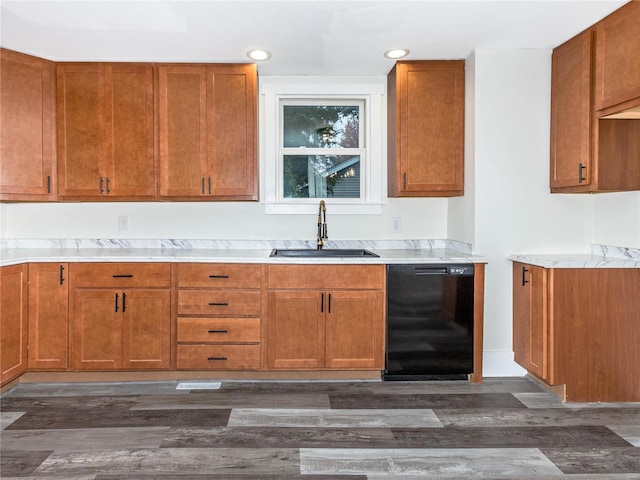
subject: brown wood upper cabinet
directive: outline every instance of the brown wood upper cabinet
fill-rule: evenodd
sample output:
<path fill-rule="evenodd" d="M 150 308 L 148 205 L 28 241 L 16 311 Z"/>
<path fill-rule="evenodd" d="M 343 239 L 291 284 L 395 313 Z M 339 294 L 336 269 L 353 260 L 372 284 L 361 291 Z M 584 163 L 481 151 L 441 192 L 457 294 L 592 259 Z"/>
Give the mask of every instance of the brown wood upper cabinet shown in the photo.
<path fill-rule="evenodd" d="M 54 102 L 55 98 L 54 63 L 49 61 L 0 48 L 0 102 L 1 106 L 0 111 L 0 200 L 35 200 L 39 201 L 54 200 L 56 191 L 54 126 Z"/>
<path fill-rule="evenodd" d="M 153 68 L 151 64 L 61 63 L 57 65 L 57 101 L 59 194 L 62 199 L 121 200 L 152 199 L 155 193 L 154 174 L 153 83 Z"/>
<path fill-rule="evenodd" d="M 640 190 L 640 164 L 637 160 L 640 155 L 640 68 L 640 2 L 630 2 L 603 20 L 555 49 L 552 58 L 551 118 L 550 185 L 551 193 L 575 193 Z"/>
<path fill-rule="evenodd" d="M 159 194 L 161 198 L 177 200 L 209 200 L 213 198 L 221 200 L 257 200 L 257 155 L 256 151 L 257 93 L 257 70 L 254 64 L 239 64 L 183 65 L 158 65 L 159 145 Z"/>
<path fill-rule="evenodd" d="M 596 46 L 595 55 L 595 110 L 601 110 L 619 104 L 636 99 L 635 105 L 640 105 L 640 2 L 631 1 L 595 25 Z"/>
<path fill-rule="evenodd" d="M 438 196 L 458 196 L 464 194 L 464 100 L 465 64 L 463 60 L 445 61 L 398 61 L 388 76 L 388 196 L 393 197 Z"/>

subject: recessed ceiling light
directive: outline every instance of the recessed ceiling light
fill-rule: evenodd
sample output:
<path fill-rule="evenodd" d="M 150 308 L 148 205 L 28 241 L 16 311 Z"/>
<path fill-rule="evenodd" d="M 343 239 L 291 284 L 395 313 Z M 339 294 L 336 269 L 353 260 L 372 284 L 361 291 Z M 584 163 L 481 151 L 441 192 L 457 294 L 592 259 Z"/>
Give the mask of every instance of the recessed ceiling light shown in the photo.
<path fill-rule="evenodd" d="M 258 49 L 254 49 L 247 52 L 247 57 L 251 59 L 252 60 L 259 61 L 263 61 L 267 60 L 271 58 L 271 54 L 268 50 Z"/>
<path fill-rule="evenodd" d="M 386 51 L 384 54 L 385 57 L 391 59 L 397 59 L 402 58 L 408 55 L 411 52 L 407 49 L 393 49 Z"/>

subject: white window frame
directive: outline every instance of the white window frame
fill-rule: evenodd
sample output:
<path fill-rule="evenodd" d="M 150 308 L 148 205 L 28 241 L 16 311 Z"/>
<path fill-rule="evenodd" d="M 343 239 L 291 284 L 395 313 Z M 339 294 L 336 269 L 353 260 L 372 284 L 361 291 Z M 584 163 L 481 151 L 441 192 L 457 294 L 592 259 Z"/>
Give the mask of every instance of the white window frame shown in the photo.
<path fill-rule="evenodd" d="M 308 214 L 317 213 L 318 198 L 283 198 L 282 185 L 283 170 L 282 153 L 282 100 L 296 99 L 325 101 L 336 100 L 344 101 L 353 100 L 364 102 L 364 112 L 360 112 L 360 135 L 366 152 L 360 161 L 361 177 L 361 198 L 325 198 L 328 208 L 335 214 L 382 214 L 383 188 L 382 153 L 386 133 L 383 129 L 383 105 L 386 82 L 386 77 L 260 77 L 260 125 L 261 139 L 260 143 L 261 171 L 261 199 L 267 214 Z"/>

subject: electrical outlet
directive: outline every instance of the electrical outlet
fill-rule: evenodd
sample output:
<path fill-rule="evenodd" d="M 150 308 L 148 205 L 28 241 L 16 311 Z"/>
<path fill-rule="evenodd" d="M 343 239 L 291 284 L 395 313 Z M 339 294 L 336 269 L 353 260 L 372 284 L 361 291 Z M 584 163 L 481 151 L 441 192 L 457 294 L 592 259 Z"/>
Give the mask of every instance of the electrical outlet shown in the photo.
<path fill-rule="evenodd" d="M 396 233 L 400 233 L 402 229 L 401 221 L 401 217 L 393 217 L 392 220 L 392 232 Z"/>
<path fill-rule="evenodd" d="M 122 231 L 128 231 L 128 216 L 120 216 L 118 217 L 119 225 L 119 230 Z"/>

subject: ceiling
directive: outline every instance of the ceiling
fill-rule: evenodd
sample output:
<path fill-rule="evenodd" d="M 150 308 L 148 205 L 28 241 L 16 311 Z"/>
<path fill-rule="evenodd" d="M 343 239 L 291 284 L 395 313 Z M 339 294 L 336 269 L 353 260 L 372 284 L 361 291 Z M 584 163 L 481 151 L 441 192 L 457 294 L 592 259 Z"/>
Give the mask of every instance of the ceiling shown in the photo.
<path fill-rule="evenodd" d="M 261 0 L 158 1 L 154 0 L 134 1 L 121 0 L 101 1 L 26 1 L 0 0 L 0 43 L 3 47 L 58 61 L 121 61 L 248 62 L 245 52 L 258 46 L 272 51 L 272 58 L 258 65 L 260 75 L 386 75 L 395 61 L 383 58 L 383 51 L 401 46 L 412 50 L 407 59 L 463 59 L 476 49 L 548 49 L 557 46 L 627 2 L 614 0 L 461 1 L 391 0 L 381 1 L 295 0 L 283 1 Z"/>

